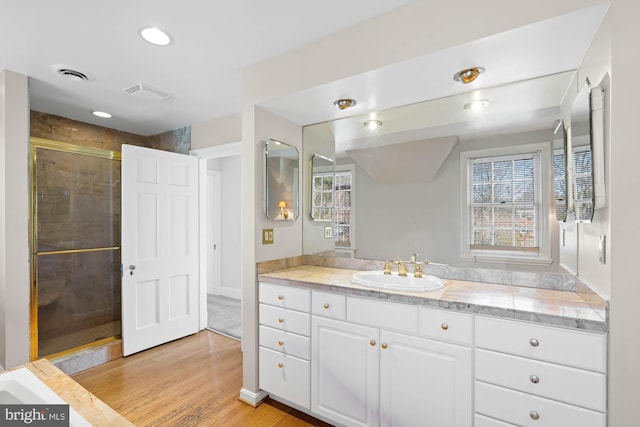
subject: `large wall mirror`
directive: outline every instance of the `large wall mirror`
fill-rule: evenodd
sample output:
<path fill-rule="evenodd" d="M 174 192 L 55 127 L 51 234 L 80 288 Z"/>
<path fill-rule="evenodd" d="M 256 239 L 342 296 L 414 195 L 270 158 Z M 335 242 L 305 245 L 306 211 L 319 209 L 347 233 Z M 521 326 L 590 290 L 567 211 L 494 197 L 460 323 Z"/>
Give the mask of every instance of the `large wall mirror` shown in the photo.
<path fill-rule="evenodd" d="M 297 148 L 277 140 L 270 139 L 265 142 L 265 148 L 264 152 L 265 160 L 265 213 L 268 219 L 272 221 L 295 221 L 298 216 L 298 190 L 299 154 Z"/>
<path fill-rule="evenodd" d="M 591 87 L 588 78 L 582 86 L 572 104 L 571 111 L 571 128 L 572 166 L 571 170 L 573 193 L 574 216 L 576 222 L 591 222 L 593 218 L 595 200 L 593 174 L 593 147 L 592 128 Z"/>
<path fill-rule="evenodd" d="M 554 135 L 561 114 L 560 107 L 564 94 L 575 80 L 575 71 L 569 71 L 483 89 L 480 93 L 472 91 L 458 95 L 376 112 L 374 117 L 383 124 L 374 130 L 362 125 L 372 114 L 340 119 L 304 127 L 303 135 L 303 158 L 310 158 L 317 149 L 317 141 L 332 141 L 337 171 L 349 167 L 353 169 L 350 203 L 351 214 L 348 228 L 353 254 L 356 258 L 382 260 L 400 257 L 407 258 L 413 253 L 439 263 L 462 266 L 475 264 L 461 257 L 461 192 L 465 184 L 461 183 L 461 152 L 538 143 L 553 144 L 557 136 L 560 149 L 564 146 L 562 124 Z M 306 255 L 326 251 L 325 237 L 312 223 L 303 225 L 303 250 Z M 474 111 L 466 106 L 481 95 L 491 103 L 481 111 Z M 339 245 L 335 244 L 336 256 L 344 252 Z M 496 263 L 495 268 L 510 267 Z M 547 193 L 548 200 L 552 200 L 554 195 Z"/>
<path fill-rule="evenodd" d="M 553 144 L 553 171 L 554 193 L 554 199 L 556 219 L 561 222 L 565 222 L 567 218 L 568 206 L 568 192 L 569 174 L 567 173 L 568 145 L 566 129 L 563 120 L 558 120 L 555 126 Z"/>

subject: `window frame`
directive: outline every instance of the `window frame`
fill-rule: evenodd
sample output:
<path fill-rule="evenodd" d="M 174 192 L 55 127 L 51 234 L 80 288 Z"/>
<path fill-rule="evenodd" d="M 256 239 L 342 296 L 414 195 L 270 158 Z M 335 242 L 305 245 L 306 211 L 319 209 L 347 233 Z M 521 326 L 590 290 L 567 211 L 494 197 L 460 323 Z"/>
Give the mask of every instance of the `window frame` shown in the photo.
<path fill-rule="evenodd" d="M 355 181 L 356 177 L 355 170 L 355 164 L 337 164 L 335 167 L 335 174 L 347 172 L 351 173 L 350 204 L 350 221 L 349 228 L 350 238 L 348 246 L 335 244 L 335 240 L 334 243 L 335 250 L 345 252 L 355 252 L 356 248 L 356 240 L 355 231 L 356 225 L 355 216 L 356 212 L 355 193 Z M 332 230 L 335 239 L 337 228 L 336 214 L 334 214 L 334 219 L 332 222 Z M 333 210 L 337 213 L 335 185 L 338 179 L 334 179 L 334 205 Z"/>
<path fill-rule="evenodd" d="M 553 183 L 552 179 L 553 165 L 552 147 L 550 142 L 541 142 L 518 145 L 460 152 L 460 181 L 461 185 L 460 214 L 460 256 L 462 260 L 476 262 L 494 262 L 527 264 L 548 265 L 553 262 L 551 255 L 551 233 L 550 226 L 551 204 L 553 197 Z M 538 162 L 539 168 L 535 184 L 538 189 L 535 202 L 537 206 L 536 213 L 538 224 L 538 245 L 539 249 L 537 253 L 521 251 L 487 250 L 471 250 L 472 233 L 471 198 L 473 193 L 472 172 L 472 161 L 483 158 L 489 159 L 498 157 L 519 156 L 526 154 L 537 154 L 539 158 Z"/>

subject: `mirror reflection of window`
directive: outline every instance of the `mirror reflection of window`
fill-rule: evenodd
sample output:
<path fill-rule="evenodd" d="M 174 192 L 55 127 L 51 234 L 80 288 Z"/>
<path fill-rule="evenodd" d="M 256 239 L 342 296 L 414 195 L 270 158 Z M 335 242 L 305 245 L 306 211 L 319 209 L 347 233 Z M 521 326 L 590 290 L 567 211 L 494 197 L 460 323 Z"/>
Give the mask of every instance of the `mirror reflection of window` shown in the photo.
<path fill-rule="evenodd" d="M 315 221 L 328 222 L 332 221 L 334 201 L 334 161 L 324 156 L 318 154 L 314 154 L 311 161 L 312 165 L 311 188 L 311 218 Z"/>
<path fill-rule="evenodd" d="M 335 180 L 335 195 L 334 218 L 333 233 L 337 253 L 341 250 L 348 250 L 355 251 L 354 214 L 354 200 L 353 196 L 354 188 L 354 165 L 344 165 L 336 167 Z"/>

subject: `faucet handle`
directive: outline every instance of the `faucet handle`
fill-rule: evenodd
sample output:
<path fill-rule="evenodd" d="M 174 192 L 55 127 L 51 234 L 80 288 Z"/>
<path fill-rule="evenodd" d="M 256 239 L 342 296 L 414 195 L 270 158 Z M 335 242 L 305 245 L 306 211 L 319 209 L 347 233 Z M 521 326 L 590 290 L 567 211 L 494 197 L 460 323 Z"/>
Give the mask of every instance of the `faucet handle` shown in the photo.
<path fill-rule="evenodd" d="M 391 271 L 393 263 L 390 261 L 384 261 L 383 264 L 383 274 L 386 275 L 391 275 Z"/>
<path fill-rule="evenodd" d="M 423 276 L 423 266 L 424 264 L 420 262 L 416 262 L 415 264 L 414 262 L 414 277 L 417 278 L 422 278 Z"/>

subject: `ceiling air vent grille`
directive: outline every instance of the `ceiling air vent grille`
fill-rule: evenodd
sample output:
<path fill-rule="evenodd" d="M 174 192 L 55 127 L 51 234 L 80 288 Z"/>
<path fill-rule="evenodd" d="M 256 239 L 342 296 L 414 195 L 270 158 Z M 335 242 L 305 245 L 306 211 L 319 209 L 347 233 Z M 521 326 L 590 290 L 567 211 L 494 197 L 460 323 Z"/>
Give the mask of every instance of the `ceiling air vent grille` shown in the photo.
<path fill-rule="evenodd" d="M 127 94 L 142 98 L 159 101 L 169 98 L 171 95 L 168 93 L 144 83 L 137 83 L 132 86 L 124 89 L 123 91 Z"/>

